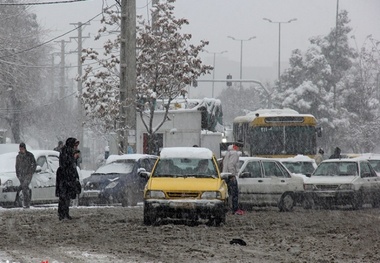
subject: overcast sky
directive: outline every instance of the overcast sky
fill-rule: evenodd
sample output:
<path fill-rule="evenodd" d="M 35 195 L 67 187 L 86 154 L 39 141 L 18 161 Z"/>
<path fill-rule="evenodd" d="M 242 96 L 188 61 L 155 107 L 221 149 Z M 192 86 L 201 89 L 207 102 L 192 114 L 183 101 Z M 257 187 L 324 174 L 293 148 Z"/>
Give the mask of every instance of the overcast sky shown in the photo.
<path fill-rule="evenodd" d="M 184 27 L 183 31 L 192 34 L 194 43 L 198 43 L 200 39 L 208 40 L 211 44 L 206 48 L 210 52 L 218 52 L 227 51 L 225 54 L 215 54 L 215 79 L 225 78 L 228 73 L 232 74 L 235 79 L 240 77 L 240 68 L 241 41 L 233 40 L 226 36 L 231 36 L 239 40 L 245 40 L 253 36 L 257 38 L 248 41 L 243 41 L 243 67 L 242 74 L 244 79 L 257 79 L 261 81 L 276 79 L 277 75 L 279 30 L 278 23 L 271 23 L 262 19 L 267 18 L 275 22 L 283 22 L 296 18 L 294 22 L 281 24 L 281 61 L 286 64 L 293 49 L 300 48 L 304 53 L 309 45 L 309 37 L 328 34 L 331 28 L 335 27 L 337 0 L 195 0 L 177 0 L 175 4 L 175 17 L 180 18 L 187 18 L 191 24 Z M 101 12 L 104 0 L 87 0 L 89 1 L 66 4 L 42 5 L 32 7 L 33 12 L 37 13 L 40 23 L 51 32 L 46 40 L 64 33 L 75 28 L 69 23 L 86 22 Z M 351 20 L 352 34 L 356 39 L 356 44 L 353 39 L 352 46 L 358 45 L 359 49 L 370 33 L 376 40 L 380 40 L 380 0 L 339 0 L 339 10 L 346 9 Z M 91 38 L 84 41 L 83 46 L 92 46 L 93 35 L 99 27 L 99 17 L 84 29 L 83 35 L 92 34 Z M 136 0 L 137 13 L 146 16 L 151 5 L 151 0 Z M 207 64 L 213 64 L 213 54 L 204 53 L 202 56 Z M 75 31 L 61 38 L 67 41 L 72 37 L 78 36 Z M 271 74 L 259 74 L 261 67 L 267 67 Z M 75 50 L 75 42 L 67 45 L 67 49 Z M 215 84 L 215 90 L 220 88 L 226 84 Z M 108 5 L 114 4 L 115 0 L 107 0 Z M 72 63 L 76 63 L 76 57 L 73 55 Z M 211 96 L 211 93 L 204 92 L 204 96 Z M 212 84 L 208 83 L 208 88 Z"/>

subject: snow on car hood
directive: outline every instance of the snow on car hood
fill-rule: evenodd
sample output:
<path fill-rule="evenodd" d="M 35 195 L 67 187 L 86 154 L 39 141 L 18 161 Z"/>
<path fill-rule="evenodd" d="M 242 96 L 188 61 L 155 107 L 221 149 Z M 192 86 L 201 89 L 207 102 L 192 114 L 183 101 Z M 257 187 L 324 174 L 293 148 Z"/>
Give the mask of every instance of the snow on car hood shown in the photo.
<path fill-rule="evenodd" d="M 152 190 L 157 190 L 184 191 L 216 191 L 220 189 L 221 180 L 210 178 L 197 178 L 191 177 L 183 178 L 185 177 L 170 178 L 164 177 L 162 178 L 154 178 L 149 181 L 150 186 L 149 189 Z"/>
<path fill-rule="evenodd" d="M 357 178 L 359 178 L 359 176 L 311 176 L 304 180 L 304 183 L 307 184 L 344 184 L 351 183 Z"/>

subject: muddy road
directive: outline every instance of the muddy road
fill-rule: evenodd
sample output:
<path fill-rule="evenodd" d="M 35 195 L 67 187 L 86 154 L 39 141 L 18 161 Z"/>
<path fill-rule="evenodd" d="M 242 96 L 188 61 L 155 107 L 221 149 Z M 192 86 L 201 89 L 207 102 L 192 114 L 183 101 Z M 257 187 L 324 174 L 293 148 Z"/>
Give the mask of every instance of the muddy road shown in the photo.
<path fill-rule="evenodd" d="M 142 221 L 143 211 L 142 206 L 125 208 L 118 206 L 114 207 L 74 207 L 70 209 L 73 220 L 58 221 L 57 207 L 33 207 L 27 210 L 19 209 L 0 209 L 0 262 L 31 262 L 35 263 L 46 262 L 53 263 L 82 262 L 86 263 L 115 262 L 318 262 L 380 262 L 380 209 L 366 208 L 357 211 L 341 208 L 326 210 L 306 210 L 297 207 L 293 212 L 281 213 L 275 207 L 248 211 L 243 215 L 228 215 L 226 224 L 219 227 L 212 227 L 201 224 L 193 226 L 183 222 L 163 221 L 159 226 L 143 226 Z M 231 239 L 244 239 L 246 246 L 230 244 Z"/>

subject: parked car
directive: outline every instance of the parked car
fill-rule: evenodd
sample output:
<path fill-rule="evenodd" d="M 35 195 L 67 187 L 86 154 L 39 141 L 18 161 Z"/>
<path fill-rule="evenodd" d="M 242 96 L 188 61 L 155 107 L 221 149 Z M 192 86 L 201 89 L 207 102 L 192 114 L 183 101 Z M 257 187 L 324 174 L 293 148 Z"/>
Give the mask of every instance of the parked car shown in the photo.
<path fill-rule="evenodd" d="M 277 206 L 280 211 L 291 211 L 297 202 L 301 202 L 303 195 L 303 179 L 290 173 L 282 163 L 274 159 L 257 157 L 240 157 L 239 159 L 242 164 L 238 173 L 239 199 L 239 204 L 244 208 L 248 208 L 254 206 Z"/>
<path fill-rule="evenodd" d="M 126 154 L 122 155 L 110 155 L 104 165 L 100 167 L 88 177 L 83 180 L 83 190 L 79 198 L 79 205 L 102 204 L 120 203 L 124 206 L 134 206 L 143 201 L 143 192 L 146 180 L 139 176 L 139 172 L 142 170 L 150 172 L 152 169 L 157 158 L 155 155 L 139 154 Z"/>
<path fill-rule="evenodd" d="M 217 166 L 217 161 L 212 151 L 206 148 L 198 147 L 170 147 L 168 148 L 163 148 L 151 174 L 145 173 L 140 174 L 146 178 L 149 178 L 144 191 L 144 217 L 143 221 L 145 225 L 155 224 L 158 219 L 181 220 L 191 221 L 195 223 L 201 219 L 207 220 L 207 224 L 218 226 L 225 222 L 228 202 L 227 199 L 228 193 L 226 182 L 222 178 Z M 200 170 L 200 165 L 207 165 L 205 172 Z"/>
<path fill-rule="evenodd" d="M 56 171 L 59 166 L 59 152 L 50 150 L 31 150 L 36 160 L 37 164 L 36 171 L 33 176 L 29 187 L 31 190 L 31 205 L 38 204 L 57 203 L 58 199 L 55 195 Z M 20 183 L 16 175 L 15 168 L 16 157 L 19 152 L 12 152 L 8 153 L 0 154 L 0 205 L 4 207 L 23 207 L 23 198 L 22 191 L 19 191 Z"/>
<path fill-rule="evenodd" d="M 303 175 L 307 177 L 310 177 L 311 175 L 317 167 L 315 160 L 307 156 L 303 155 L 296 155 L 295 157 L 283 158 L 277 158 L 277 160 L 281 162 L 291 173 L 299 174 Z"/>
<path fill-rule="evenodd" d="M 380 154 L 370 153 L 365 153 L 367 154 L 362 154 L 362 157 L 368 160 L 371 165 L 374 169 L 379 177 L 380 177 Z"/>
<path fill-rule="evenodd" d="M 353 209 L 357 209 L 361 208 L 363 204 L 371 204 L 375 207 L 379 206 L 380 198 L 380 179 L 373 168 L 368 161 L 362 157 L 357 158 L 335 159 L 323 160 L 309 179 L 305 180 L 304 190 L 305 188 L 304 208 L 308 209 L 317 206 L 321 206 L 328 208 L 334 205 L 352 205 Z"/>

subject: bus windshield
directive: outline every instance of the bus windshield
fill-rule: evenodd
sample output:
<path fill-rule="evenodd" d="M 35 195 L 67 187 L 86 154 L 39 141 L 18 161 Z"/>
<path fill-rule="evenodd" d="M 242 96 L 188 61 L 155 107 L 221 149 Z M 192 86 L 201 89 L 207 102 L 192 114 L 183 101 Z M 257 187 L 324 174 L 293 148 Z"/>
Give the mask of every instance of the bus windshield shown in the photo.
<path fill-rule="evenodd" d="M 301 153 L 305 155 L 314 155 L 316 150 L 316 135 L 314 126 L 273 126 L 269 127 L 263 126 L 261 127 L 253 127 L 249 138 L 251 147 L 251 151 L 253 155 L 295 155 Z"/>

